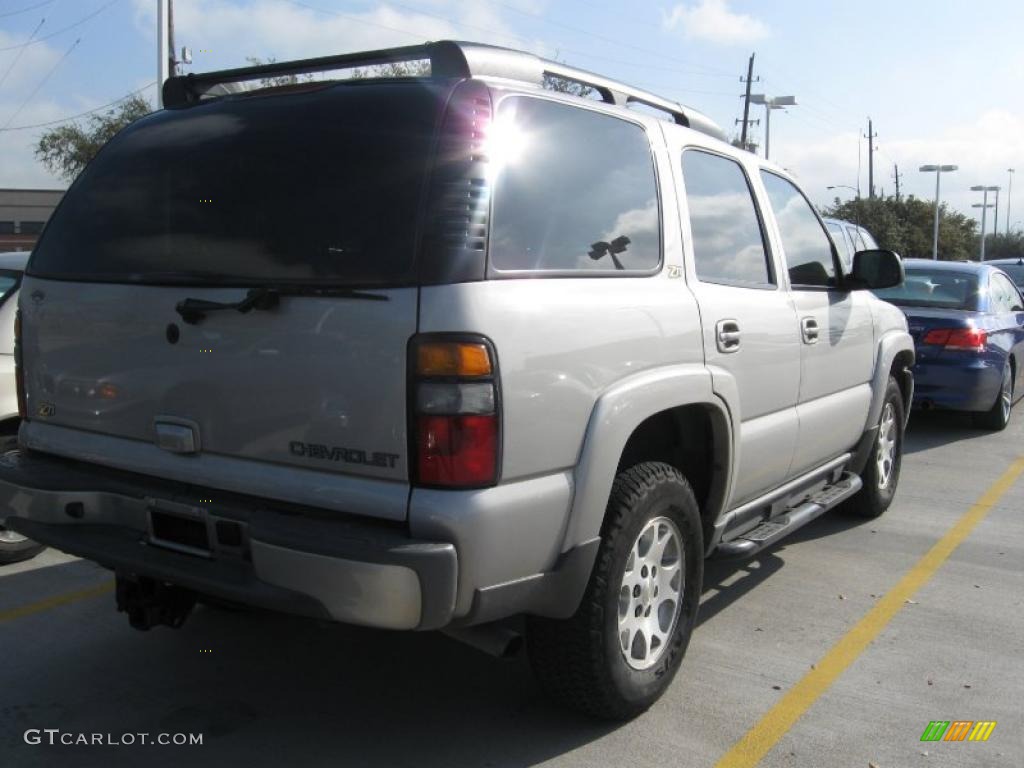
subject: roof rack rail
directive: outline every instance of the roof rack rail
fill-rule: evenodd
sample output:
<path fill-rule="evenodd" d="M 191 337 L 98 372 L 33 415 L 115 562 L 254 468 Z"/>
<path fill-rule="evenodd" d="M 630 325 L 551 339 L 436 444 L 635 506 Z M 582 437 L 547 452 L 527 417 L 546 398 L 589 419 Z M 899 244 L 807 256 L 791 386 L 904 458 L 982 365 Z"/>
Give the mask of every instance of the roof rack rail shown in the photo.
<path fill-rule="evenodd" d="M 726 136 L 717 124 L 701 112 L 627 84 L 522 51 L 483 44 L 454 41 L 439 41 L 431 43 L 282 62 L 171 77 L 163 84 L 163 100 L 166 107 L 178 108 L 196 104 L 216 87 L 259 78 L 304 74 L 409 61 L 429 60 L 433 78 L 453 78 L 488 77 L 543 85 L 545 76 L 569 80 L 593 88 L 605 102 L 621 106 L 636 103 L 665 112 L 676 123 L 726 141 Z"/>

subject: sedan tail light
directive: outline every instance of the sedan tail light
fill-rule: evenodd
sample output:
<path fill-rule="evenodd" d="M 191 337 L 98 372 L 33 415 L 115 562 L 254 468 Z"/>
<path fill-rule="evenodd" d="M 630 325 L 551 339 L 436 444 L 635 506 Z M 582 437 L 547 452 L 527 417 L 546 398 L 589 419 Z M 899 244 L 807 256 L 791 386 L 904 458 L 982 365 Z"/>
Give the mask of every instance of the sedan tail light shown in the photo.
<path fill-rule="evenodd" d="M 924 337 L 923 343 L 927 345 L 943 346 L 946 350 L 953 350 L 979 352 L 983 351 L 987 342 L 987 331 L 970 328 L 956 328 L 954 329 L 933 329 L 928 331 Z"/>
<path fill-rule="evenodd" d="M 497 481 L 500 440 L 500 406 L 493 347 L 480 337 L 451 337 L 431 335 L 413 340 L 410 357 L 412 371 L 410 396 L 413 465 L 416 485 L 449 488 L 476 488 L 494 485 Z"/>

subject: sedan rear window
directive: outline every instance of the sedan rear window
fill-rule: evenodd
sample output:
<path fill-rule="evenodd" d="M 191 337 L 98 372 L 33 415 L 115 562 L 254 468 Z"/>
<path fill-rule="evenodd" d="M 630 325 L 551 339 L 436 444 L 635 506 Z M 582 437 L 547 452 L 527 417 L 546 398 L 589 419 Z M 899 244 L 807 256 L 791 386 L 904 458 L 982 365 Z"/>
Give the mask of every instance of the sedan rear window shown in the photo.
<path fill-rule="evenodd" d="M 943 270 L 911 267 L 906 269 L 906 277 L 904 283 L 896 287 L 874 291 L 879 298 L 899 306 L 914 306 L 977 311 L 979 307 L 979 279 L 976 273 L 965 271 Z"/>
<path fill-rule="evenodd" d="M 247 284 L 309 282 L 351 285 L 398 285 L 413 279 L 416 221 L 441 99 L 436 86 L 419 83 L 378 83 L 321 87 L 312 92 L 226 98 L 187 109 L 162 111 L 139 121 L 110 142 L 77 180 L 48 224 L 32 258 L 28 273 L 42 277 L 119 282 L 222 282 Z"/>

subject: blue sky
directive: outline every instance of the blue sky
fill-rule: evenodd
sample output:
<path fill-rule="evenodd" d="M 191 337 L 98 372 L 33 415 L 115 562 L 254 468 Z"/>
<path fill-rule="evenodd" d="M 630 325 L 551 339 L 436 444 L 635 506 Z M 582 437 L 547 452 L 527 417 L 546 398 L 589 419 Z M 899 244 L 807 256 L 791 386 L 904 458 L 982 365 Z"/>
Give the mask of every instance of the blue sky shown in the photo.
<path fill-rule="evenodd" d="M 1005 224 L 1006 168 L 1024 166 L 1024 48 L 1020 44 L 1024 3 L 1002 0 L 984 3 L 863 0 L 857 3 L 736 0 L 682 0 L 678 2 L 551 0 L 403 0 L 396 2 L 338 0 L 175 0 L 177 43 L 194 49 L 193 71 L 242 64 L 246 56 L 289 58 L 455 37 L 528 49 L 640 85 L 703 110 L 731 133 L 741 108 L 739 79 L 751 51 L 757 52 L 755 92 L 796 96 L 799 105 L 772 115 L 772 159 L 794 172 L 817 203 L 829 202 L 828 184 L 858 185 L 867 190 L 867 116 L 872 116 L 877 134 L 876 187 L 893 192 L 893 163 L 900 165 L 903 192 L 931 198 L 935 179 L 916 171 L 920 163 L 957 163 L 961 170 L 943 178 L 943 198 L 967 214 L 978 196 L 967 188 L 980 183 L 1004 186 L 999 219 Z M 16 128 L 59 119 L 102 105 L 155 81 L 155 0 L 4 0 L 0 0 L 0 59 L 0 127 Z M 62 186 L 34 160 L 31 149 L 42 128 L 0 131 L 0 186 Z M 1013 221 L 1024 219 L 1024 173 L 1014 214 Z M 43 41 L 22 47 L 45 16 L 35 36 Z M 763 118 L 763 108 L 754 107 L 752 117 Z M 752 128 L 759 141 L 763 126 Z"/>

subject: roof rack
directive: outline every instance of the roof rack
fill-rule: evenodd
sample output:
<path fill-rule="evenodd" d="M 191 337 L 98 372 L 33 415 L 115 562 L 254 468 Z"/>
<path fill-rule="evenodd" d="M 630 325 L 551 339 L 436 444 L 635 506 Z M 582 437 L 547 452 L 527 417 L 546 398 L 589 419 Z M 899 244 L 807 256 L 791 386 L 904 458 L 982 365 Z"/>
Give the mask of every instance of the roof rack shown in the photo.
<path fill-rule="evenodd" d="M 519 81 L 542 87 L 545 75 L 572 81 L 594 88 L 604 102 L 621 106 L 636 103 L 664 112 L 676 123 L 725 141 L 726 136 L 718 125 L 702 113 L 651 93 L 593 73 L 517 50 L 483 44 L 454 41 L 441 41 L 425 44 L 258 65 L 233 69 L 171 77 L 163 84 L 163 100 L 166 107 L 179 108 L 195 104 L 218 86 L 260 78 L 304 74 L 409 61 L 430 60 L 432 78 L 461 78 L 480 77 Z"/>

